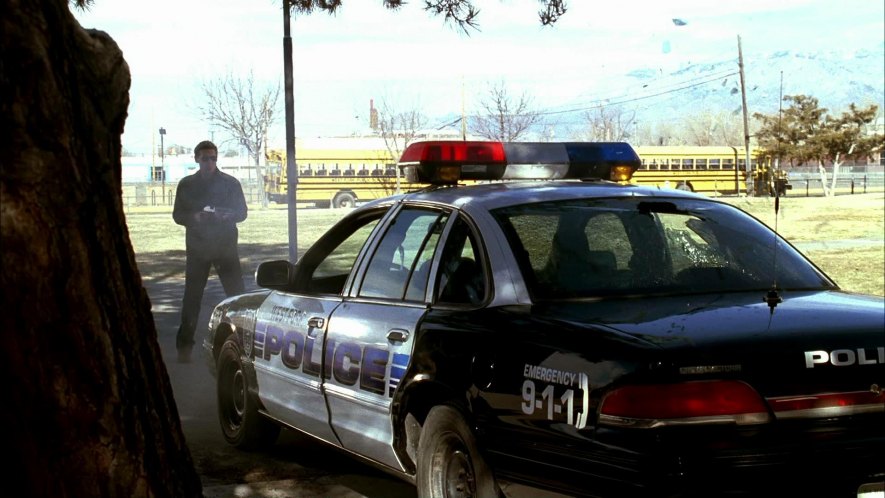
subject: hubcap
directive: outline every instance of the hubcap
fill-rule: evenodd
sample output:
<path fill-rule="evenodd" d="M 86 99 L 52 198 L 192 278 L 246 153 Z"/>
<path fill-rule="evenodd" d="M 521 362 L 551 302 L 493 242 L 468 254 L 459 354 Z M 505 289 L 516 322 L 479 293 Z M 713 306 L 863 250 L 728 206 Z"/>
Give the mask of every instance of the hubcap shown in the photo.
<path fill-rule="evenodd" d="M 241 370 L 237 370 L 234 375 L 232 381 L 232 387 L 233 407 L 237 417 L 241 420 L 245 412 L 246 404 L 246 393 L 245 380 Z"/>
<path fill-rule="evenodd" d="M 436 457 L 444 460 L 440 466 L 441 472 L 441 480 L 437 482 L 440 487 L 441 495 L 450 498 L 471 498 L 476 496 L 476 482 L 471 460 L 469 454 L 463 450 L 462 442 L 458 438 L 451 436 L 443 441 Z"/>

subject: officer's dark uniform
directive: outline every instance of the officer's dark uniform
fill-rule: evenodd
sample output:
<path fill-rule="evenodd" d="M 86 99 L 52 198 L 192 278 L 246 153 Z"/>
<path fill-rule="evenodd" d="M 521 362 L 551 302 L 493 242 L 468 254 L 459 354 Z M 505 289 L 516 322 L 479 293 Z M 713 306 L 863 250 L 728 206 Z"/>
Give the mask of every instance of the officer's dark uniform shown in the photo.
<path fill-rule="evenodd" d="M 225 292 L 229 296 L 245 292 L 238 252 L 238 232 L 236 223 L 244 221 L 247 216 L 247 208 L 241 185 L 237 179 L 216 169 L 207 179 L 199 171 L 182 179 L 177 186 L 173 216 L 175 222 L 186 227 L 186 282 L 181 314 L 181 321 L 176 340 L 180 358 L 187 362 L 194 343 L 194 336 L 204 290 L 211 266 L 215 267 Z M 207 207 L 216 212 L 208 214 L 205 221 L 197 221 L 195 214 L 205 211 Z M 231 213 L 229 220 L 222 220 L 219 215 L 223 212 Z"/>

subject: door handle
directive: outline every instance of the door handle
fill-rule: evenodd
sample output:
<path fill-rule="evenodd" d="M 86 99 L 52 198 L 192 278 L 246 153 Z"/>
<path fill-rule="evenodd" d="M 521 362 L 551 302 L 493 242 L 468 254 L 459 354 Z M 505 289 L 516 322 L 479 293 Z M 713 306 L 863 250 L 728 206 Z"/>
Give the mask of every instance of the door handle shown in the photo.
<path fill-rule="evenodd" d="M 325 321 L 324 318 L 320 317 L 314 317 L 309 319 L 307 325 L 311 328 L 315 328 L 322 329 L 324 326 Z"/>
<path fill-rule="evenodd" d="M 405 330 L 401 329 L 391 329 L 387 335 L 387 339 L 392 342 L 406 342 L 409 337 L 409 332 Z"/>

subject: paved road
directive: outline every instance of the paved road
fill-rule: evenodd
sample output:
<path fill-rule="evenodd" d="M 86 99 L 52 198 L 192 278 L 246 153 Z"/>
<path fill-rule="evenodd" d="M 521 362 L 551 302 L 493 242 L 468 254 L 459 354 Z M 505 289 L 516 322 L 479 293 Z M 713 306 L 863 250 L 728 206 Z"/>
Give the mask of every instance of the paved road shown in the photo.
<path fill-rule="evenodd" d="M 179 318 L 179 309 L 184 283 L 180 277 L 155 275 L 153 280 L 146 280 L 145 285 L 152 302 L 152 310 L 164 359 L 167 366 L 184 432 L 197 470 L 201 477 L 206 498 L 286 498 L 290 497 L 391 498 L 416 498 L 416 492 L 413 486 L 356 461 L 343 453 L 328 447 L 294 431 L 283 431 L 276 445 L 265 451 L 247 453 L 231 448 L 222 438 L 217 419 L 214 380 L 195 348 L 193 362 L 189 364 L 176 363 L 175 334 Z M 204 296 L 200 323 L 206 323 L 213 305 L 223 299 L 224 293 L 213 272 Z M 247 290 L 254 289 L 254 283 L 246 276 Z"/>

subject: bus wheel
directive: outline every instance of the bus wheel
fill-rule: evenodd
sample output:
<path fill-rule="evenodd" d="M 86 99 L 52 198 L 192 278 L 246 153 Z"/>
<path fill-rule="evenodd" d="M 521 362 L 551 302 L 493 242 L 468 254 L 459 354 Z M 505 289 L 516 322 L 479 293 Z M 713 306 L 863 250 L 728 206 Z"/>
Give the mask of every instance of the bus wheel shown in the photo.
<path fill-rule="evenodd" d="M 680 182 L 675 189 L 685 191 L 692 192 L 694 191 L 690 183 L 686 182 Z"/>
<path fill-rule="evenodd" d="M 355 207 L 356 199 L 354 195 L 350 193 L 346 192 L 342 192 L 337 194 L 334 198 L 332 203 L 333 207 L 338 208 L 351 208 Z"/>

